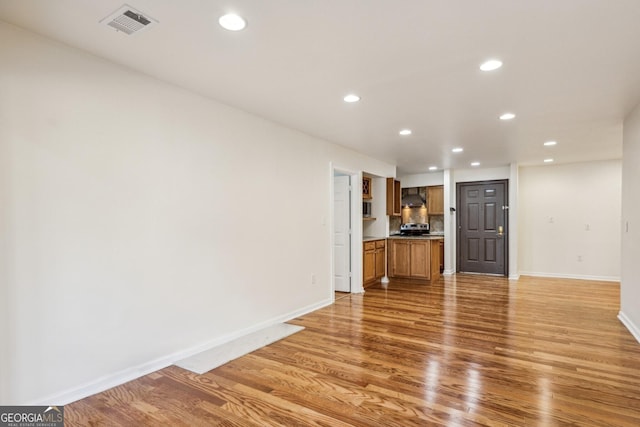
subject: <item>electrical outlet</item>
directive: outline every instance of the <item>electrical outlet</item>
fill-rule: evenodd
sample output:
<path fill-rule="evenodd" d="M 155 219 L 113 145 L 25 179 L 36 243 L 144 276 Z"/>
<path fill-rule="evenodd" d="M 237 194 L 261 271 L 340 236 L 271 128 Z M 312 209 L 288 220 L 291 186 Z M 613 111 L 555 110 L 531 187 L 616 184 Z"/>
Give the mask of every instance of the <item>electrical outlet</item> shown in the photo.
<path fill-rule="evenodd" d="M 311 284 L 316 284 L 316 276 L 315 274 L 311 274 Z"/>
<path fill-rule="evenodd" d="M 589 224 L 585 224 L 585 231 L 590 231 L 590 226 Z"/>
<path fill-rule="evenodd" d="M 580 262 L 584 261 L 583 260 L 581 255 L 578 255 L 577 257 L 577 261 Z"/>

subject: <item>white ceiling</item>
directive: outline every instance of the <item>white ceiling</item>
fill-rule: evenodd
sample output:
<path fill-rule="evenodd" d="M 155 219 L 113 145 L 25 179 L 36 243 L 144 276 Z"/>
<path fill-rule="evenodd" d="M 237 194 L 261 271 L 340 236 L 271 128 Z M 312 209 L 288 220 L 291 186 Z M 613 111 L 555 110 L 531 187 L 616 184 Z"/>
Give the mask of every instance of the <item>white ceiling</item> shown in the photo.
<path fill-rule="evenodd" d="M 481 161 L 481 167 L 495 167 L 511 163 L 538 164 L 550 156 L 560 163 L 621 157 L 622 120 L 640 100 L 640 0 L 207 0 L 126 0 L 129 4 L 159 21 L 158 25 L 130 37 L 98 22 L 124 4 L 123 0 L 0 0 L 0 19 L 287 126 L 398 165 L 400 173 L 424 173 L 431 164 L 443 168 L 468 168 L 471 161 Z M 233 10 L 245 17 L 249 24 L 243 32 L 228 32 L 217 25 L 218 16 Z M 479 64 L 487 58 L 499 58 L 505 63 L 501 69 L 486 74 L 478 69 Z M 351 91 L 363 97 L 357 104 L 345 104 L 341 98 Z M 498 116 L 508 110 L 518 115 L 511 122 L 498 121 Z M 400 137 L 397 132 L 404 127 L 414 130 L 410 137 Z M 451 154 L 451 147 L 464 146 L 463 154 Z M 541 145 L 548 140 L 559 141 L 553 149 Z"/>

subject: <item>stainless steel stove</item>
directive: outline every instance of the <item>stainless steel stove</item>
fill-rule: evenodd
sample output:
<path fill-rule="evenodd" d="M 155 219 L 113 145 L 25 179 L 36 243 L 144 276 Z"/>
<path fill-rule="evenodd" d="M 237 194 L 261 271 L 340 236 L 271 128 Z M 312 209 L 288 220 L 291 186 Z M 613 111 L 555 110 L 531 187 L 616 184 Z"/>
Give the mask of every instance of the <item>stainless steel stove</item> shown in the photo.
<path fill-rule="evenodd" d="M 400 235 L 422 235 L 429 234 L 429 223 L 407 223 L 400 226 Z"/>

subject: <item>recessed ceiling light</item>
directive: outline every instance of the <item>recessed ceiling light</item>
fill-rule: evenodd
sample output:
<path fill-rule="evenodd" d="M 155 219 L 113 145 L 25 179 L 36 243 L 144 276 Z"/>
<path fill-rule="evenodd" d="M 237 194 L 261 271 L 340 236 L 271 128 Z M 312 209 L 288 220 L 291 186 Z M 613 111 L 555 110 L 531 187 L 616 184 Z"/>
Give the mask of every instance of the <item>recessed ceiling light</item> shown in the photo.
<path fill-rule="evenodd" d="M 343 98 L 345 102 L 350 103 L 352 103 L 360 101 L 361 98 L 357 95 L 353 94 L 348 94 Z"/>
<path fill-rule="evenodd" d="M 463 148 L 459 147 L 457 147 L 452 149 L 452 152 L 457 153 L 463 152 L 464 151 Z"/>
<path fill-rule="evenodd" d="M 232 13 L 224 15 L 219 18 L 219 24 L 225 29 L 232 31 L 240 31 L 246 27 L 246 22 L 241 16 Z"/>
<path fill-rule="evenodd" d="M 476 162 L 478 161 L 470 163 L 471 166 L 475 167 L 480 166 L 480 162 Z"/>
<path fill-rule="evenodd" d="M 431 166 L 428 168 L 430 171 L 434 171 L 438 169 L 437 166 Z"/>
<path fill-rule="evenodd" d="M 544 146 L 554 146 L 558 143 L 555 141 L 546 141 L 548 142 L 544 142 Z"/>
<path fill-rule="evenodd" d="M 503 65 L 501 61 L 494 59 L 490 59 L 492 60 L 488 60 L 480 65 L 480 69 L 483 71 L 491 71 L 495 70 L 499 68 Z"/>
<path fill-rule="evenodd" d="M 399 131 L 399 135 L 403 136 L 407 136 L 412 134 L 412 131 L 409 129 L 404 129 Z"/>
<path fill-rule="evenodd" d="M 515 114 L 511 113 L 505 113 L 500 116 L 500 120 L 510 120 L 514 118 L 515 118 Z"/>
<path fill-rule="evenodd" d="M 549 163 L 554 162 L 554 159 L 552 158 L 546 158 L 548 159 L 544 159 L 544 163 Z"/>

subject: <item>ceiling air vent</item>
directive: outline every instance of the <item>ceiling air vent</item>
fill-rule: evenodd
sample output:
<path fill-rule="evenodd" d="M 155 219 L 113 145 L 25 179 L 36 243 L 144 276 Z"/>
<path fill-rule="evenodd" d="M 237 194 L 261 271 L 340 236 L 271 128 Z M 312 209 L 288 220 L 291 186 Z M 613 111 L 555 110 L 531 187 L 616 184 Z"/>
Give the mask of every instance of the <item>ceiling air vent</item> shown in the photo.
<path fill-rule="evenodd" d="M 159 22 L 145 14 L 125 4 L 113 13 L 101 20 L 100 23 L 104 23 L 118 31 L 130 35 L 137 33 Z"/>

